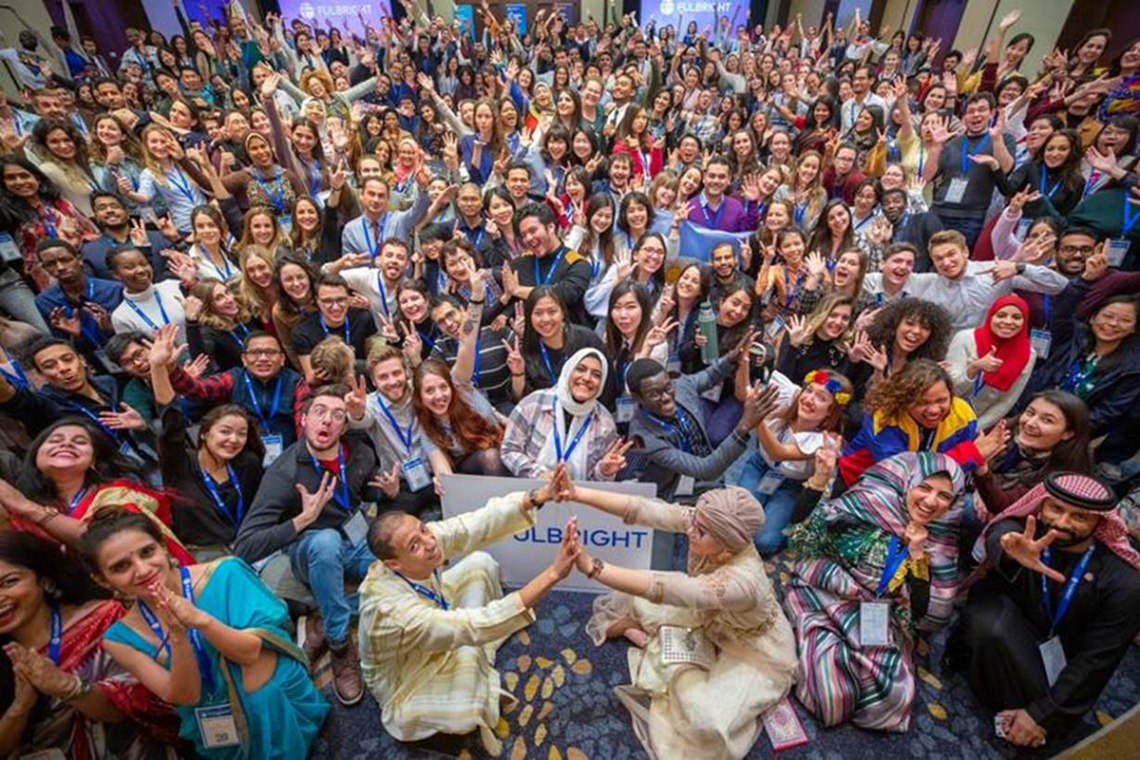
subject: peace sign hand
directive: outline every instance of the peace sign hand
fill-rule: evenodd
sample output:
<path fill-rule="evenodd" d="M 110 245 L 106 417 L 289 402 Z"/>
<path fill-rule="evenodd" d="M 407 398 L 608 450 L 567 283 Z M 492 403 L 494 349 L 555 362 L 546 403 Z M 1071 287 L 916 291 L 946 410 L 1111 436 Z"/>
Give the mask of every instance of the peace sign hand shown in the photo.
<path fill-rule="evenodd" d="M 359 420 L 365 415 L 365 404 L 367 388 L 364 377 L 360 376 L 358 380 L 355 374 L 349 373 L 349 379 L 350 391 L 344 398 L 347 413 L 351 419 Z"/>
<path fill-rule="evenodd" d="M 598 465 L 599 474 L 606 479 L 613 479 L 617 474 L 627 464 L 624 454 L 634 445 L 634 440 L 625 441 L 619 438 L 611 446 L 607 451 Z"/>
<path fill-rule="evenodd" d="M 506 363 L 511 374 L 516 376 L 525 374 L 525 363 L 521 351 L 519 335 L 516 333 L 513 343 L 507 340 L 503 340 L 502 343 L 507 352 L 507 356 Z"/>
<path fill-rule="evenodd" d="M 368 484 L 379 489 L 389 498 L 394 498 L 399 494 L 400 488 L 400 465 L 398 463 L 393 465 L 392 470 L 385 472 L 378 472 Z"/>
<path fill-rule="evenodd" d="M 1056 530 L 1050 530 L 1040 539 L 1035 539 L 1036 531 L 1036 517 L 1030 514 L 1026 519 L 1024 532 L 1020 533 L 1014 531 L 1001 535 L 1000 542 L 1004 554 L 1028 569 L 1039 573 L 1059 583 L 1064 583 L 1067 579 L 1063 574 L 1044 564 L 1041 558 L 1042 551 L 1054 542 L 1059 535 Z"/>
<path fill-rule="evenodd" d="M 645 345 L 646 353 L 651 349 L 664 342 L 667 338 L 669 333 L 679 326 L 679 321 L 667 318 L 662 324 L 653 326 L 646 335 L 645 340 Z"/>

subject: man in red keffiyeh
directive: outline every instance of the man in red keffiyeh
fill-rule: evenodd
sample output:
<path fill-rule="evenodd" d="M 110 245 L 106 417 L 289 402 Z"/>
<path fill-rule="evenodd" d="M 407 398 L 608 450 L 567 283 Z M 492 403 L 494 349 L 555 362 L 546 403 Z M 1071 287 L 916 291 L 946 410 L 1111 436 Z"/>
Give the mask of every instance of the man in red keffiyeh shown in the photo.
<path fill-rule="evenodd" d="M 1125 526 L 1115 510 L 1117 498 L 1110 488 L 1086 474 L 1057 472 L 1049 476 L 991 522 L 982 536 L 987 556 L 983 579 L 971 588 L 959 634 L 971 686 L 981 702 L 998 712 L 994 729 L 1014 745 L 1041 746 L 1049 739 L 1060 737 L 1093 706 L 1140 628 L 1140 556 L 1130 543 Z"/>

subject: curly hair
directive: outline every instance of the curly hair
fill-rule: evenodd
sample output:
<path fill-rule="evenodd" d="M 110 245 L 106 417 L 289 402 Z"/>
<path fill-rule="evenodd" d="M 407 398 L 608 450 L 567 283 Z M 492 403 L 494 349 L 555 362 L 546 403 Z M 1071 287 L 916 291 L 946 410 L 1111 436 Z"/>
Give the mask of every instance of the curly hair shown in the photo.
<path fill-rule="evenodd" d="M 953 382 L 949 374 L 935 362 L 929 359 L 916 359 L 908 362 L 901 371 L 879 382 L 873 384 L 865 399 L 865 406 L 870 412 L 880 412 L 885 420 L 899 419 L 907 413 L 907 409 L 919 399 L 932 387 L 941 381 L 953 396 Z"/>
<path fill-rule="evenodd" d="M 909 356 L 907 360 L 929 359 L 939 361 L 945 358 L 953 331 L 951 315 L 947 309 L 936 303 L 915 297 L 905 297 L 884 306 L 868 328 L 868 336 L 872 344 L 885 348 L 889 352 L 894 345 L 899 325 L 908 318 L 916 319 L 930 334 L 926 341 Z"/>

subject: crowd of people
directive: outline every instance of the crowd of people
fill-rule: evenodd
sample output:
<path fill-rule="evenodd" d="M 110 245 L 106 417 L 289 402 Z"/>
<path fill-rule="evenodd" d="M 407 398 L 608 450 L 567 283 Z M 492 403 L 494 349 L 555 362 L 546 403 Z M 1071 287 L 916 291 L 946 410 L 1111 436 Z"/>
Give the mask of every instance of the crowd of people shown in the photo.
<path fill-rule="evenodd" d="M 1121 44 L 1104 28 L 1027 66 L 1036 41 L 1005 14 L 982 50 L 948 50 L 942 39 L 871 26 L 856 13 L 844 26 L 699 24 L 683 18 L 575 22 L 539 11 L 524 35 L 482 3 L 477 31 L 402 1 L 380 24 L 249 16 L 236 1 L 221 16 L 192 21 L 174 0 L 181 35 L 129 28 L 119 57 L 60 27 L 43 36 L 8 5 L 0 10 L 23 28 L 1 56 L 21 89 L 0 99 L 0 636 L 0 756 L 303 758 L 336 701 L 355 706 L 369 689 L 388 732 L 401 742 L 475 731 L 494 755 L 502 705 L 513 699 L 494 667 L 497 645 L 534 621 L 536 604 L 575 571 L 607 587 L 585 629 L 599 646 L 619 636 L 631 647 L 629 682 L 616 691 L 650 757 L 742 758 L 758 740 L 764 713 L 792 695 L 821 723 L 904 733 L 911 725 L 920 634 L 950 627 L 944 667 L 966 678 L 1002 740 L 1026 748 L 1061 742 L 1094 704 L 1140 630 L 1140 337 L 1140 39 Z M 486 546 L 529 528 L 545 502 L 566 502 L 687 538 L 688 567 L 671 572 L 621 567 L 590 555 L 573 518 L 543 572 L 508 594 Z M 440 519 L 447 474 L 533 479 L 471 513 Z M 618 495 L 596 484 L 632 480 L 655 485 L 656 500 Z M 789 577 L 774 586 L 761 559 L 794 548 Z M 333 689 L 317 690 L 309 666 L 328 652 Z"/>

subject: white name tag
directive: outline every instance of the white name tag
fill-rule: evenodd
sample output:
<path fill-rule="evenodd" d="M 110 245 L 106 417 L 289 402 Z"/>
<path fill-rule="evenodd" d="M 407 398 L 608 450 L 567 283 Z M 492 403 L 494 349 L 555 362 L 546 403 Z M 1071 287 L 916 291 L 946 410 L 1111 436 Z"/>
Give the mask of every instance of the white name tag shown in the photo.
<path fill-rule="evenodd" d="M 781 486 L 785 479 L 783 475 L 775 471 L 769 470 L 762 477 L 757 486 L 757 490 L 760 494 L 767 495 L 772 495 Z"/>
<path fill-rule="evenodd" d="M 881 601 L 865 601 L 860 604 L 860 646 L 886 646 L 890 645 L 889 626 L 890 606 L 889 602 Z"/>
<path fill-rule="evenodd" d="M 364 542 L 367 536 L 368 528 L 367 520 L 364 516 L 363 511 L 357 510 L 349 521 L 343 525 L 342 529 L 350 542 L 354 545 Z"/>
<path fill-rule="evenodd" d="M 232 709 L 228 704 L 196 708 L 195 714 L 203 744 L 208 749 L 236 746 L 240 744 L 240 737 L 238 733 Z"/>
<path fill-rule="evenodd" d="M 401 465 L 404 476 L 410 490 L 416 493 L 430 485 L 432 481 L 422 458 L 417 457 L 408 461 Z"/>
<path fill-rule="evenodd" d="M 1046 674 L 1049 687 L 1053 686 L 1066 666 L 1066 659 L 1063 647 L 1059 636 L 1054 636 L 1039 645 L 1039 649 Z"/>
<path fill-rule="evenodd" d="M 263 460 L 263 467 L 269 467 L 283 452 L 283 440 L 282 436 L 274 434 L 266 434 L 261 437 L 265 450 L 265 454 Z"/>
<path fill-rule="evenodd" d="M 617 415 L 616 413 L 617 422 L 622 423 L 628 423 L 633 419 L 637 406 L 636 401 L 629 395 L 619 397 L 616 402 Z"/>
<path fill-rule="evenodd" d="M 674 496 L 690 496 L 693 494 L 695 486 L 695 479 L 691 476 L 681 475 L 677 487 L 674 492 Z"/>
<path fill-rule="evenodd" d="M 765 333 L 770 341 L 774 341 L 784 327 L 784 318 L 780 315 L 776 315 L 766 328 Z"/>
<path fill-rule="evenodd" d="M 1130 240 L 1126 238 L 1113 238 L 1108 241 L 1106 255 L 1109 266 L 1118 267 L 1122 264 L 1131 244 Z"/>
<path fill-rule="evenodd" d="M 1046 329 L 1032 329 L 1030 332 L 1031 344 L 1035 351 L 1039 361 L 1048 358 L 1051 348 L 1051 332 Z"/>
<path fill-rule="evenodd" d="M 19 249 L 11 235 L 6 233 L 0 233 L 0 261 L 11 264 L 11 263 L 22 262 L 22 255 Z"/>
<path fill-rule="evenodd" d="M 945 203 L 959 204 L 961 203 L 969 183 L 967 178 L 955 178 L 950 181 L 945 198 Z"/>

